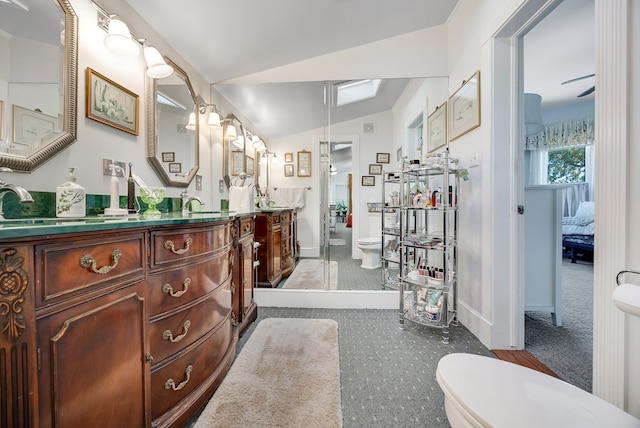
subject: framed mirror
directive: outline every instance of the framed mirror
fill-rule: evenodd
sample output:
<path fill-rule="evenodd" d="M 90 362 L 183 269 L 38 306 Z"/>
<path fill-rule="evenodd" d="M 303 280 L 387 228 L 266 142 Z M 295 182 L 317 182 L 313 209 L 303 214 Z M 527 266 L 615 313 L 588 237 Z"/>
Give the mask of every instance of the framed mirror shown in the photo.
<path fill-rule="evenodd" d="M 0 48 L 7 56 L 3 55 L 3 64 L 0 69 L 0 123 L 3 128 L 0 132 L 0 166 L 23 172 L 31 172 L 65 148 L 76 141 L 77 125 L 77 92 L 78 20 L 69 0 L 44 0 L 30 3 L 27 11 L 13 3 L 0 2 Z M 6 57 L 9 63 L 4 64 Z"/>
<path fill-rule="evenodd" d="M 198 100 L 186 72 L 165 56 L 165 61 L 174 68 L 174 72 L 171 76 L 160 79 L 154 79 L 147 76 L 145 93 L 146 115 L 147 160 L 165 185 L 176 187 L 187 187 L 195 176 L 199 168 L 199 141 Z"/>
<path fill-rule="evenodd" d="M 235 115 L 230 114 L 222 121 L 223 131 L 223 162 L 224 180 L 228 188 L 234 184 L 236 177 L 242 180 L 246 179 L 247 173 L 246 142 L 247 138 L 242 124 Z"/>

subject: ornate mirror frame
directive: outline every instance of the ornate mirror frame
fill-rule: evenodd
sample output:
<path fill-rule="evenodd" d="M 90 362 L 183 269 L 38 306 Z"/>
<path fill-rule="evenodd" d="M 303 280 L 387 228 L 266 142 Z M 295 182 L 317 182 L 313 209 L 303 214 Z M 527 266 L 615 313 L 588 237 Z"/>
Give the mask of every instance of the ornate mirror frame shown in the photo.
<path fill-rule="evenodd" d="M 188 187 L 191 182 L 194 178 L 199 168 L 199 124 L 198 107 L 199 103 L 196 95 L 188 76 L 185 71 L 170 59 L 164 56 L 165 61 L 174 68 L 174 73 L 184 81 L 193 99 L 194 109 L 196 116 L 194 135 L 194 151 L 194 164 L 188 167 L 191 169 L 183 176 L 171 174 L 163 164 L 162 153 L 158 148 L 156 131 L 157 127 L 157 106 L 156 102 L 157 94 L 157 80 L 147 76 L 145 83 L 146 137 L 146 145 L 147 159 L 150 164 L 164 185 L 175 187 Z"/>
<path fill-rule="evenodd" d="M 0 167 L 8 167 L 15 171 L 26 172 L 31 172 L 77 140 L 77 95 L 78 55 L 78 18 L 73 8 L 68 0 L 50 0 L 57 3 L 64 14 L 65 37 L 64 54 L 64 61 L 62 69 L 63 99 L 64 103 L 63 110 L 64 114 L 62 132 L 41 148 L 28 156 L 23 156 L 7 154 L 0 154 Z"/>

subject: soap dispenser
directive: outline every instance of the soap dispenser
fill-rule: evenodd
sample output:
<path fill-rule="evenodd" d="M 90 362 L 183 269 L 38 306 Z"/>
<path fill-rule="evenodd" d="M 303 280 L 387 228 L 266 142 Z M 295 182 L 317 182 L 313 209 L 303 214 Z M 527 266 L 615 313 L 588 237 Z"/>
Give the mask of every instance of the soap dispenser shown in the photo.
<path fill-rule="evenodd" d="M 64 183 L 56 188 L 56 217 L 85 217 L 86 213 L 86 205 L 85 201 L 86 197 L 86 193 L 84 188 L 76 182 L 76 178 L 74 175 L 75 168 L 69 168 L 69 173 L 67 182 Z"/>
<path fill-rule="evenodd" d="M 124 216 L 128 215 L 128 210 L 119 207 L 119 182 L 117 173 L 120 171 L 124 173 L 123 169 L 113 162 L 110 166 L 112 173 L 110 183 L 110 207 L 104 209 L 104 214 L 110 216 Z"/>

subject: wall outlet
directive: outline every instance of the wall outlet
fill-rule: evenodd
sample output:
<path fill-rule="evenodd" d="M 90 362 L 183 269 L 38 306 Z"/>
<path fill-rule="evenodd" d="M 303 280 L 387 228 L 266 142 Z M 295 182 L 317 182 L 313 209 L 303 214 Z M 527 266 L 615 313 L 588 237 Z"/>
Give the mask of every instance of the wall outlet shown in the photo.
<path fill-rule="evenodd" d="M 103 163 L 102 161 L 103 169 L 103 175 L 107 176 L 111 176 L 112 172 L 110 166 L 113 161 L 112 159 L 104 159 L 103 157 Z M 121 161 L 115 161 L 116 165 L 120 166 L 121 170 L 119 168 L 116 174 L 119 177 L 125 178 L 126 165 L 125 162 Z"/>
<path fill-rule="evenodd" d="M 477 167 L 479 164 L 479 154 L 477 153 L 473 153 L 475 154 L 472 154 L 469 160 L 469 168 L 473 167 Z"/>

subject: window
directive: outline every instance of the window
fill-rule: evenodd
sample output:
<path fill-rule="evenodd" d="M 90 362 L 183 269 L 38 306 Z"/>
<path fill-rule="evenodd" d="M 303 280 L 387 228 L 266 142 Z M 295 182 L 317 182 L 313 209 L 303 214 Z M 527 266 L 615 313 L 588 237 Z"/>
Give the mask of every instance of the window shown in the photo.
<path fill-rule="evenodd" d="M 586 163 L 585 146 L 553 150 L 548 151 L 548 165 L 547 182 L 551 184 L 560 183 L 565 183 L 586 182 Z"/>

